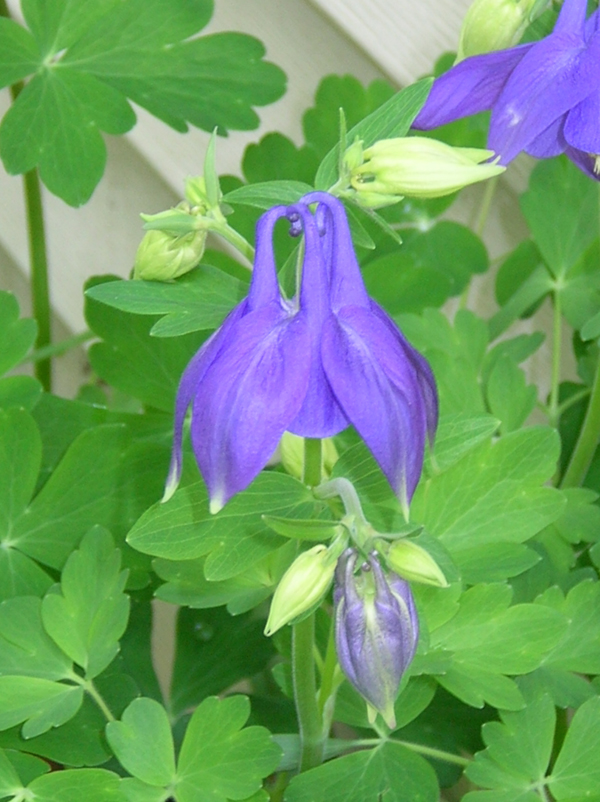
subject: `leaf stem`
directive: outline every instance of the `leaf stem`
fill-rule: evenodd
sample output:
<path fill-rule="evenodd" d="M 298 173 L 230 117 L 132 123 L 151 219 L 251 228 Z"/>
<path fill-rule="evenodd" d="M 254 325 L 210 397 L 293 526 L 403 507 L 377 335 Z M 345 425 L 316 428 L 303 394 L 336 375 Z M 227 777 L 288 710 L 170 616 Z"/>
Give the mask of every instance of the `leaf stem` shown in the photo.
<path fill-rule="evenodd" d="M 335 677 L 338 673 L 338 666 L 335 639 L 335 618 L 332 616 L 326 652 L 321 675 L 321 683 L 318 695 L 318 706 L 320 714 L 322 718 L 324 734 L 327 735 L 330 729 L 336 693 L 340 683 L 339 679 Z"/>
<path fill-rule="evenodd" d="M 92 332 L 88 330 L 78 334 L 47 346 L 43 348 L 35 350 L 23 359 L 22 363 L 34 362 L 51 357 L 58 356 L 71 350 L 97 336 Z"/>
<path fill-rule="evenodd" d="M 560 488 L 575 487 L 581 485 L 584 480 L 596 450 L 600 436 L 600 358 L 597 365 L 585 418 L 565 473 L 560 484 Z"/>
<path fill-rule="evenodd" d="M 562 308 L 560 291 L 556 290 L 553 293 L 553 333 L 552 356 L 551 383 L 548 411 L 550 425 L 554 427 L 558 426 L 560 414 L 559 399 L 560 371 L 562 347 Z"/>
<path fill-rule="evenodd" d="M 498 183 L 499 176 L 495 176 L 487 181 L 485 186 L 485 190 L 478 213 L 472 228 L 477 237 L 481 238 L 488 218 L 492 203 Z M 459 304 L 459 308 L 463 309 L 467 308 L 470 288 L 468 284 L 460 296 Z"/>
<path fill-rule="evenodd" d="M 31 293 L 33 315 L 37 323 L 38 330 L 35 348 L 42 349 L 51 343 L 51 314 L 49 292 L 48 269 L 45 229 L 41 191 L 41 185 L 37 167 L 23 174 L 23 181 L 27 220 L 29 249 Z M 35 374 L 47 392 L 51 390 L 51 362 L 49 357 L 36 361 Z M 24 83 L 20 81 L 10 87 L 12 102 L 16 100 L 24 87 Z M 9 11 L 5 0 L 0 0 L 0 17 L 10 18 Z"/>
<path fill-rule="evenodd" d="M 91 679 L 86 679 L 71 671 L 69 678 L 83 688 L 95 702 L 107 720 L 107 721 L 111 722 L 116 720 L 110 709 L 99 692 Z"/>
<path fill-rule="evenodd" d="M 317 438 L 304 438 L 304 462 L 303 479 L 304 483 L 310 487 L 316 487 L 321 483 L 322 461 L 322 449 L 321 440 Z"/>
<path fill-rule="evenodd" d="M 471 761 L 458 755 L 441 750 L 435 748 L 412 742 L 390 738 L 388 739 L 363 739 L 349 742 L 349 747 L 362 747 L 377 746 L 386 741 L 398 744 L 416 753 L 435 759 L 464 767 L 468 766 Z"/>

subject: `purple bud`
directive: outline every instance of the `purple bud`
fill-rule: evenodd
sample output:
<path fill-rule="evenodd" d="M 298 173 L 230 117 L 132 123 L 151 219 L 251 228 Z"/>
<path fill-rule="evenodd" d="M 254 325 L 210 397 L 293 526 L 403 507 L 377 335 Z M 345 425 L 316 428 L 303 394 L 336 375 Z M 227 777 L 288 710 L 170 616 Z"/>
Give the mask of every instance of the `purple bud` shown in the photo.
<path fill-rule="evenodd" d="M 336 644 L 339 662 L 348 680 L 365 699 L 369 706 L 380 713 L 390 728 L 395 728 L 394 704 L 402 677 L 414 656 L 418 640 L 418 617 L 409 584 L 394 573 L 384 574 L 376 552 L 372 553 L 355 574 L 359 552 L 352 548 L 346 550 L 338 562 L 336 570 L 334 595 L 336 622 Z"/>

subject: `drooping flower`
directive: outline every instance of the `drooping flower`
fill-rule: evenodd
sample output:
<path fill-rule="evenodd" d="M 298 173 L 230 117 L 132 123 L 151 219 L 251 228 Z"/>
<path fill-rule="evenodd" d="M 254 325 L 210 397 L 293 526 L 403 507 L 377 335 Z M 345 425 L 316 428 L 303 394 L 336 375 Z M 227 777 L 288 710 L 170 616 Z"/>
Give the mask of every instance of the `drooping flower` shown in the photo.
<path fill-rule="evenodd" d="M 564 153 L 587 174 L 598 179 L 600 146 L 600 15 L 597 11 L 586 21 L 586 0 L 565 0 L 552 33 L 540 41 L 465 59 L 435 81 L 426 103 L 415 120 L 414 127 L 423 130 L 434 128 L 462 117 L 492 109 L 487 145 L 500 157 L 500 164 L 507 164 L 523 151 L 537 158 L 549 158 Z"/>
<path fill-rule="evenodd" d="M 417 647 L 419 630 L 417 614 L 409 584 L 393 573 L 384 574 L 375 551 L 360 565 L 356 576 L 358 552 L 351 548 L 344 552 L 336 568 L 334 594 L 337 656 L 344 674 L 373 710 L 380 713 L 390 728 L 395 726 L 394 704 L 402 678 L 413 658 Z"/>
<path fill-rule="evenodd" d="M 181 473 L 182 428 L 187 409 L 192 406 L 191 436 L 193 449 L 208 490 L 213 512 L 221 508 L 231 496 L 245 488 L 268 462 L 285 430 L 304 437 L 319 438 L 334 436 L 352 423 L 366 442 L 403 505 L 408 504 L 420 476 L 426 439 L 433 437 L 437 421 L 437 397 L 434 379 L 426 360 L 409 344 L 390 317 L 367 295 L 353 248 L 343 203 L 327 193 L 313 192 L 291 207 L 277 206 L 265 213 L 258 222 L 254 271 L 248 297 L 238 305 L 191 361 L 184 373 L 177 394 L 173 456 L 165 497 L 173 493 Z M 292 223 L 291 234 L 304 234 L 304 255 L 298 296 L 291 300 L 284 298 L 278 285 L 272 239 L 274 224 L 284 216 Z M 318 204 L 313 215 L 308 204 Z"/>

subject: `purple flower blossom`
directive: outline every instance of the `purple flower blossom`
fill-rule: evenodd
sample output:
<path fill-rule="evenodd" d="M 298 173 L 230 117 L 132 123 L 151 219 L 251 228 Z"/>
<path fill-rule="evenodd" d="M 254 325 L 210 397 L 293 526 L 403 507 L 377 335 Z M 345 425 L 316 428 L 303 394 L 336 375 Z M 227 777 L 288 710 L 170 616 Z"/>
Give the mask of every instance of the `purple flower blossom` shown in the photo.
<path fill-rule="evenodd" d="M 350 547 L 341 557 L 336 568 L 334 597 L 336 630 L 336 646 L 339 663 L 347 678 L 373 709 L 380 713 L 390 728 L 395 726 L 394 704 L 402 677 L 414 657 L 418 641 L 419 627 L 415 605 L 408 583 L 393 573 L 384 574 L 378 559 L 377 552 L 373 552 L 355 575 L 358 552 Z"/>
<path fill-rule="evenodd" d="M 507 164 L 522 151 L 538 158 L 551 158 L 564 152 L 581 169 L 595 179 L 599 179 L 600 128 L 600 15 L 597 11 L 586 21 L 586 0 L 565 0 L 552 34 L 540 41 L 465 59 L 435 81 L 427 101 L 414 123 L 416 129 L 431 129 L 465 116 L 492 109 L 487 147 L 500 156 L 500 164 Z"/>
<path fill-rule="evenodd" d="M 184 373 L 177 393 L 173 455 L 165 497 L 170 497 L 180 478 L 182 463 L 182 428 L 187 409 L 192 406 L 191 437 L 193 449 L 211 499 L 211 510 L 217 511 L 236 493 L 246 488 L 272 456 L 284 431 L 311 438 L 329 437 L 353 424 L 367 444 L 403 505 L 409 503 L 421 473 L 426 438 L 433 438 L 437 420 L 437 397 L 434 379 L 426 360 L 409 344 L 390 317 L 367 295 L 353 248 L 343 203 L 324 192 L 313 192 L 291 207 L 272 207 L 257 223 L 255 267 L 248 297 L 237 306 L 191 361 Z M 304 252 L 299 293 L 292 301 L 283 297 L 278 284 L 272 242 L 274 223 L 285 216 L 291 223 L 291 234 L 304 234 Z M 314 215 L 308 204 L 318 204 Z"/>

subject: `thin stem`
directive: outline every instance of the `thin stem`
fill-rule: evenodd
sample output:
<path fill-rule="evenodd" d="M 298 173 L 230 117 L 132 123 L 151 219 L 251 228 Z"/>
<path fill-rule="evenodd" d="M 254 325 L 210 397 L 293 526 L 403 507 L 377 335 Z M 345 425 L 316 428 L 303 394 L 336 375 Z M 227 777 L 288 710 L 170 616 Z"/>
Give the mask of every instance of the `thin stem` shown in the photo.
<path fill-rule="evenodd" d="M 87 680 L 73 672 L 69 674 L 69 679 L 75 682 L 83 688 L 95 702 L 107 720 L 108 721 L 116 721 L 115 717 L 99 692 L 91 679 Z"/>
<path fill-rule="evenodd" d="M 475 234 L 481 238 L 487 222 L 492 203 L 498 183 L 498 175 L 486 181 L 485 190 L 476 219 L 472 227 Z M 459 309 L 463 309 L 467 308 L 469 295 L 470 285 L 468 285 L 460 296 L 459 305 Z"/>
<path fill-rule="evenodd" d="M 29 249 L 31 292 L 33 315 L 37 323 L 38 330 L 35 348 L 42 349 L 51 342 L 51 318 L 46 241 L 40 181 L 38 171 L 34 168 L 23 175 L 23 181 L 27 220 Z M 35 362 L 35 374 L 47 391 L 51 390 L 51 363 L 49 357 Z M 12 102 L 16 100 L 24 87 L 23 81 L 19 81 L 10 87 Z M 9 18 L 10 16 L 5 0 L 0 0 L 0 16 Z"/>
<path fill-rule="evenodd" d="M 562 312 L 561 295 L 560 291 L 554 291 L 553 296 L 553 334 L 552 357 L 551 384 L 548 412 L 550 425 L 554 427 L 558 427 L 559 417 L 559 396 L 560 374 L 562 347 Z"/>
<path fill-rule="evenodd" d="M 324 750 L 324 731 L 322 718 L 317 702 L 314 654 L 315 632 L 315 613 L 293 626 L 292 645 L 292 664 L 294 695 L 298 720 L 301 746 L 300 771 L 304 771 L 322 764 Z"/>
<path fill-rule="evenodd" d="M 63 354 L 94 338 L 96 335 L 92 332 L 88 330 L 61 341 L 32 352 L 23 361 L 23 363 L 34 362 L 48 358 L 58 356 Z"/>
<path fill-rule="evenodd" d="M 250 264 L 249 269 L 252 269 L 255 254 L 255 250 L 249 242 L 239 233 L 226 223 L 219 222 L 217 225 L 213 225 L 208 229 L 217 233 L 233 246 L 241 255 L 245 257 Z"/>
<path fill-rule="evenodd" d="M 324 725 L 325 734 L 329 731 L 335 696 L 339 684 L 336 680 L 337 668 L 338 666 L 335 639 L 335 622 L 334 617 L 332 617 L 326 653 L 321 675 L 321 683 L 318 696 L 318 706 Z"/>
<path fill-rule="evenodd" d="M 303 479 L 304 483 L 310 487 L 315 487 L 319 485 L 321 481 L 322 463 L 322 447 L 321 440 L 317 438 L 305 438 L 304 443 L 304 462 Z"/>
<path fill-rule="evenodd" d="M 458 755 L 434 748 L 419 744 L 391 738 L 387 739 L 363 739 L 349 742 L 349 748 L 354 747 L 361 747 L 378 746 L 384 741 L 389 741 L 403 746 L 411 751 L 420 754 L 449 763 L 465 767 L 469 765 L 471 761 Z"/>
<path fill-rule="evenodd" d="M 558 408 L 558 412 L 559 418 L 571 407 L 580 401 L 589 396 L 591 392 L 589 388 L 586 388 L 576 393 L 575 393 L 560 404 Z"/>
<path fill-rule="evenodd" d="M 585 478 L 600 439 L 600 358 L 597 365 L 589 401 L 584 421 L 567 468 L 560 484 L 561 488 L 574 487 L 581 485 Z"/>

